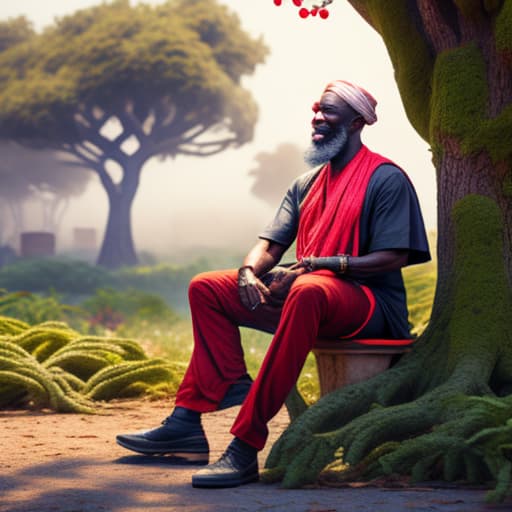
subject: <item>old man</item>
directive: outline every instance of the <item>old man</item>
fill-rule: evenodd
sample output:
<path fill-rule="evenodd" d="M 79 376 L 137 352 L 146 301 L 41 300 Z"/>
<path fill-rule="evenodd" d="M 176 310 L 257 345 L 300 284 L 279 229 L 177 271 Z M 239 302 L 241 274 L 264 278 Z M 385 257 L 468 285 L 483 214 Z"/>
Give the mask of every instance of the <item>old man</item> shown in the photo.
<path fill-rule="evenodd" d="M 361 141 L 362 127 L 376 123 L 376 99 L 363 88 L 340 79 L 327 84 L 318 102 L 313 103 L 312 138 L 305 160 L 315 169 L 297 178 L 289 189 L 274 219 L 259 236 L 259 240 L 249 252 L 238 270 L 208 272 L 196 276 L 190 284 L 189 295 L 194 336 L 194 349 L 188 368 L 176 397 L 175 409 L 161 426 L 143 433 L 118 435 L 117 443 L 139 453 L 169 454 L 199 461 L 208 461 L 209 449 L 200 414 L 242 404 L 231 431 L 234 437 L 220 459 L 197 472 L 191 480 L 194 487 L 232 487 L 258 480 L 258 451 L 264 447 L 268 434 L 267 422 L 279 411 L 297 379 L 307 356 L 318 337 L 336 339 L 355 337 L 404 338 L 410 336 L 405 291 L 401 271 L 404 266 L 426 261 L 430 258 L 424 225 L 415 191 L 404 171 L 388 159 L 368 149 Z M 247 373 L 238 326 L 247 326 L 275 334 L 254 383 Z M 286 268 L 277 267 L 284 253 L 296 241 L 296 263 Z"/>

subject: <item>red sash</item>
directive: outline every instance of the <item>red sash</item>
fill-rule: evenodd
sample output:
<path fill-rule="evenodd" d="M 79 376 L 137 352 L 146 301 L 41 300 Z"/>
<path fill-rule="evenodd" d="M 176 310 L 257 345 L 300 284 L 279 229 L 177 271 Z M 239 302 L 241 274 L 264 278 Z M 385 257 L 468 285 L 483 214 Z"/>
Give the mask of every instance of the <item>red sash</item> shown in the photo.
<path fill-rule="evenodd" d="M 382 163 L 393 163 L 379 154 L 371 152 L 364 144 L 349 163 L 336 176 L 332 175 L 330 163 L 321 170 L 303 204 L 300 215 L 298 231 L 296 252 L 297 260 L 309 256 L 332 256 L 340 254 L 359 255 L 360 218 L 368 184 L 373 173 Z"/>

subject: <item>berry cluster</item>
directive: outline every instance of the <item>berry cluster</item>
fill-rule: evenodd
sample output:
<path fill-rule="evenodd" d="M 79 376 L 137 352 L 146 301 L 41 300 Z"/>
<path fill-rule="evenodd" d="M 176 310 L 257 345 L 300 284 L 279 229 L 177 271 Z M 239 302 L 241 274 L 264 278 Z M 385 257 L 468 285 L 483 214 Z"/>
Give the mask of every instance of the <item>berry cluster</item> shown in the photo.
<path fill-rule="evenodd" d="M 317 13 L 320 18 L 325 19 L 329 17 L 329 10 L 325 7 L 333 2 L 333 0 L 322 0 L 319 5 L 315 3 L 310 9 L 303 7 L 304 0 L 292 0 L 293 5 L 299 8 L 298 14 L 302 18 L 306 18 L 311 15 L 316 17 Z M 276 6 L 280 6 L 283 0 L 272 0 Z"/>

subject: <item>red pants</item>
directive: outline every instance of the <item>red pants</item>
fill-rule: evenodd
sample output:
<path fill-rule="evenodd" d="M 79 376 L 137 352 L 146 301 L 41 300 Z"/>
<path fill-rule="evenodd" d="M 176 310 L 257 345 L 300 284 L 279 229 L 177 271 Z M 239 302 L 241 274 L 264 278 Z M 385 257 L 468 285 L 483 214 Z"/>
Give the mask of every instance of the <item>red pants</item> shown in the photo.
<path fill-rule="evenodd" d="M 370 301 L 362 289 L 349 281 L 337 278 L 329 271 L 320 271 L 299 276 L 293 284 L 282 310 L 263 305 L 252 311 L 247 310 L 239 300 L 236 270 L 201 273 L 191 281 L 189 293 L 194 339 L 194 348 L 190 363 L 176 397 L 176 405 L 201 412 L 215 411 L 230 385 L 247 372 L 240 338 L 239 325 L 275 333 L 258 374 L 230 432 L 259 450 L 263 448 L 268 435 L 267 422 L 279 411 L 298 378 L 307 356 L 318 336 L 327 337 L 347 336 L 358 330 L 366 320 L 370 311 Z"/>

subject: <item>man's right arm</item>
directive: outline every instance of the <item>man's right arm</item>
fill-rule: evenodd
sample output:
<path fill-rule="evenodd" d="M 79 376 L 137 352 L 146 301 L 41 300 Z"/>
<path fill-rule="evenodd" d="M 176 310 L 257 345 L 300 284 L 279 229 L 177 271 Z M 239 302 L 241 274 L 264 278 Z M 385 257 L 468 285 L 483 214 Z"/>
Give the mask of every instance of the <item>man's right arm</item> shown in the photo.
<path fill-rule="evenodd" d="M 269 289 L 263 284 L 259 278 L 276 266 L 285 252 L 296 237 L 298 226 L 300 205 L 314 179 L 318 174 L 318 169 L 307 173 L 295 179 L 285 195 L 273 220 L 260 235 L 260 240 L 249 252 L 245 258 L 242 266 L 239 270 L 239 276 L 238 280 L 240 297 L 244 306 L 251 310 L 255 309 L 260 304 L 275 304 Z M 288 276 L 280 281 L 283 288 L 287 288 L 296 275 L 295 271 L 293 276 Z"/>
<path fill-rule="evenodd" d="M 252 267 L 255 275 L 260 276 L 271 270 L 274 266 L 278 264 L 287 248 L 286 246 L 270 240 L 260 239 L 256 244 L 249 252 L 243 262 L 243 266 L 248 266 Z"/>
<path fill-rule="evenodd" d="M 248 309 L 253 310 L 259 305 L 267 302 L 270 297 L 270 291 L 258 278 L 273 268 L 279 262 L 287 247 L 278 243 L 261 238 L 249 252 L 245 258 L 242 266 L 239 270 L 238 278 L 239 292 L 242 303 Z"/>

